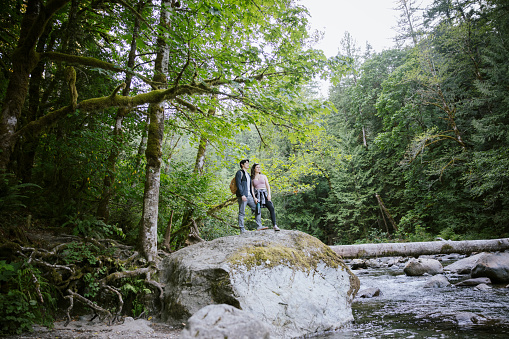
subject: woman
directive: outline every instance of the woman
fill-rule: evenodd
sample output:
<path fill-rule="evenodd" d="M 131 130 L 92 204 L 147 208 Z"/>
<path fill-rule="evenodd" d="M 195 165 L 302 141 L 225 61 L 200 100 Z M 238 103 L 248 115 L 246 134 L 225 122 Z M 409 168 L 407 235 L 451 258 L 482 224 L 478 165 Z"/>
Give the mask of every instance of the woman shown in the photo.
<path fill-rule="evenodd" d="M 271 200 L 271 192 L 269 183 L 267 177 L 261 173 L 261 169 L 260 164 L 255 163 L 251 169 L 251 184 L 252 194 L 254 198 L 255 204 L 260 203 L 260 207 L 265 207 L 269 209 L 274 231 L 281 231 L 276 224 L 276 218 L 273 204 Z M 256 212 L 261 213 L 261 209 Z"/>

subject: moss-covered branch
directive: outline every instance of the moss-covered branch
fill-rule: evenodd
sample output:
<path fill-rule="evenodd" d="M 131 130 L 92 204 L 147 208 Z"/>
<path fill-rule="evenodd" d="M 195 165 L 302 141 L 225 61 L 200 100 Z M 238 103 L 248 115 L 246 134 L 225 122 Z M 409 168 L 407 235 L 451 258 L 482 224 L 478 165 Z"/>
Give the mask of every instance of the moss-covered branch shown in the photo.
<path fill-rule="evenodd" d="M 126 72 L 123 68 L 117 66 L 117 65 L 94 58 L 57 52 L 45 52 L 40 54 L 40 58 L 46 58 L 55 61 L 65 62 L 71 64 L 76 64 L 98 68 L 115 72 Z"/>
<path fill-rule="evenodd" d="M 76 55 L 72 55 L 64 53 L 56 52 L 46 52 L 39 54 L 39 58 L 44 58 L 69 64 L 79 65 L 97 68 L 117 73 L 125 73 L 133 75 L 142 80 L 148 84 L 153 87 L 155 85 L 153 81 L 143 76 L 128 69 L 125 69 L 116 65 L 112 63 L 106 62 L 95 58 Z"/>
<path fill-rule="evenodd" d="M 136 95 L 131 97 L 127 96 L 116 95 L 123 85 L 119 85 L 109 96 L 87 99 L 82 101 L 75 106 L 73 101 L 78 98 L 76 93 L 70 83 L 70 88 L 73 100 L 72 104 L 48 113 L 37 120 L 31 122 L 20 129 L 14 135 L 14 139 L 24 134 L 29 133 L 34 135 L 40 133 L 43 129 L 52 125 L 76 109 L 83 112 L 103 110 L 110 108 L 117 107 L 131 108 L 147 104 L 159 103 L 168 100 L 174 100 L 192 110 L 198 109 L 193 104 L 177 97 L 184 95 L 191 95 L 196 94 L 200 95 L 217 93 L 217 89 L 210 86 L 216 86 L 229 83 L 247 81 L 246 79 L 231 81 L 222 81 L 218 79 L 204 81 L 204 82 L 180 85 L 169 88 L 153 90 L 149 92 Z M 77 56 L 54 52 L 47 52 L 42 54 L 50 59 L 91 66 L 117 72 L 122 72 L 126 71 L 112 64 L 93 58 Z M 72 82 L 72 76 L 69 72 L 71 76 L 68 81 Z M 149 82 L 151 80 L 143 79 Z M 236 101 L 240 98 L 234 98 Z"/>
<path fill-rule="evenodd" d="M 212 215 L 220 210 L 229 206 L 232 205 L 237 202 L 237 197 L 235 196 L 233 196 L 222 203 L 211 207 L 207 212 L 207 215 Z"/>

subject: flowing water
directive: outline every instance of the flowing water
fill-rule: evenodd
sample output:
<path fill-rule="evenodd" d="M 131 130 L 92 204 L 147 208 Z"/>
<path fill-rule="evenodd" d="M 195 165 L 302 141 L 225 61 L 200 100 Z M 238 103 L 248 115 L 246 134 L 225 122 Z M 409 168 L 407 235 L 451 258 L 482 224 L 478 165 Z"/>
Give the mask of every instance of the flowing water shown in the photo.
<path fill-rule="evenodd" d="M 356 298 L 352 305 L 355 322 L 343 330 L 316 337 L 322 339 L 357 338 L 488 338 L 509 338 L 509 289 L 502 285 L 491 285 L 492 289 L 483 291 L 468 287 L 422 288 L 430 276 L 413 277 L 404 275 L 402 268 L 393 266 L 392 268 L 356 270 L 352 271 L 359 277 L 361 284 L 360 290 L 371 287 L 378 287 L 383 295 L 372 298 Z M 468 276 L 445 274 L 452 284 L 470 277 Z"/>

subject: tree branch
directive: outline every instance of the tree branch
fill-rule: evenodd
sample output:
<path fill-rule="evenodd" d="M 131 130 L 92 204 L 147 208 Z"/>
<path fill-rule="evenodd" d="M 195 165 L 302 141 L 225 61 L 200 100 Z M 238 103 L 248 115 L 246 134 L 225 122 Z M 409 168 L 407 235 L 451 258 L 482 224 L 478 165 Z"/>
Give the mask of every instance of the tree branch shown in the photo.
<path fill-rule="evenodd" d="M 38 54 L 40 58 L 46 58 L 55 61 L 65 62 L 71 64 L 86 66 L 102 69 L 110 71 L 117 73 L 127 73 L 137 77 L 142 80 L 153 88 L 156 88 L 156 83 L 148 78 L 145 77 L 128 69 L 124 69 L 114 64 L 97 59 L 96 58 L 73 55 L 57 52 L 53 52 L 49 51 Z"/>

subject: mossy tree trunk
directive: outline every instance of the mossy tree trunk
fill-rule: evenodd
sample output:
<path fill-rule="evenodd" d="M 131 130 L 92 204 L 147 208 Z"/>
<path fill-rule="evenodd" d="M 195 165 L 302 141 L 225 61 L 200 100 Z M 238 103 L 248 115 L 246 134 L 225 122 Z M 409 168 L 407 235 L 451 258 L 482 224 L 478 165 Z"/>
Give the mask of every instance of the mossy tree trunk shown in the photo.
<path fill-rule="evenodd" d="M 30 78 L 30 74 L 35 68 L 39 61 L 39 55 L 35 49 L 39 39 L 43 33 L 46 25 L 54 13 L 71 0 L 50 0 L 44 5 L 38 0 L 28 0 L 25 14 L 21 23 L 20 35 L 17 46 L 12 55 L 12 73 L 10 77 L 5 96 L 5 100 L 2 107 L 0 123 L 0 171 L 5 171 L 9 163 L 9 160 L 17 140 L 15 133 L 28 91 Z"/>
<path fill-rule="evenodd" d="M 157 233 L 158 211 L 160 183 L 160 175 L 162 156 L 162 144 L 164 136 L 164 101 L 149 104 L 148 113 L 150 121 L 149 125 L 147 145 L 145 153 L 147 162 L 143 206 L 142 220 L 140 229 L 139 242 L 140 250 L 149 262 L 154 261 L 157 255 Z M 166 76 L 169 59 L 169 49 L 165 39 L 168 33 L 161 33 L 158 37 L 156 46 L 157 52 L 154 69 L 154 83 L 158 83 L 160 90 L 166 86 Z M 160 27 L 163 31 L 170 27 L 170 9 L 174 4 L 174 0 L 163 1 L 161 5 Z"/>
<path fill-rule="evenodd" d="M 15 172 L 18 178 L 21 178 L 24 183 L 31 182 L 32 176 L 32 171 L 37 148 L 39 144 L 39 133 L 27 133 L 22 140 L 19 140 L 16 144 L 14 157 L 16 158 L 16 167 Z M 21 124 L 25 124 L 29 122 L 37 120 L 41 114 L 40 104 L 44 96 L 41 97 L 41 84 L 43 80 L 43 74 L 45 70 L 45 62 L 40 61 L 31 73 L 30 78 L 30 82 L 28 92 L 28 109 L 24 118 L 21 118 Z M 49 46 L 53 45 L 53 41 L 49 39 L 52 28 L 48 23 L 44 32 L 39 39 L 36 49 L 36 53 L 42 53 L 45 48 L 50 48 Z M 44 93 L 48 95 L 52 90 L 52 88 L 45 88 Z"/>

